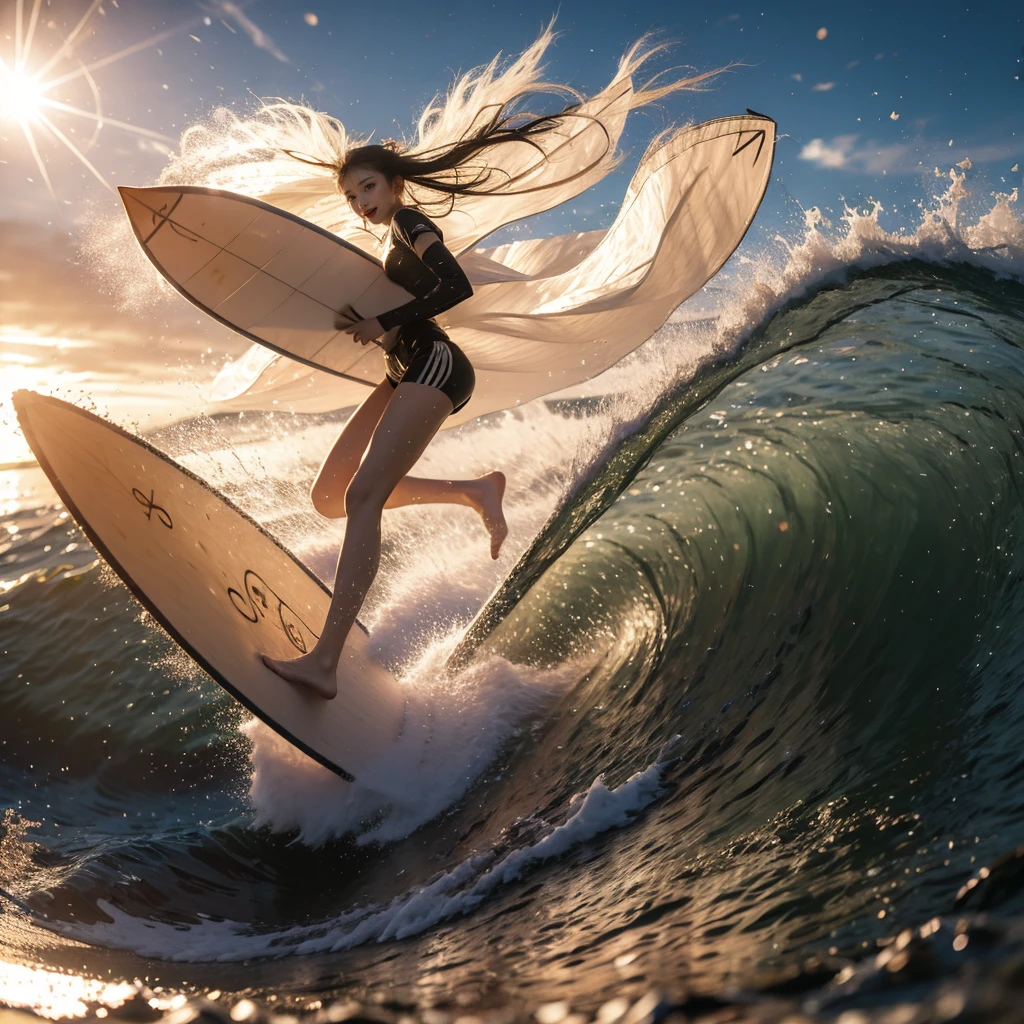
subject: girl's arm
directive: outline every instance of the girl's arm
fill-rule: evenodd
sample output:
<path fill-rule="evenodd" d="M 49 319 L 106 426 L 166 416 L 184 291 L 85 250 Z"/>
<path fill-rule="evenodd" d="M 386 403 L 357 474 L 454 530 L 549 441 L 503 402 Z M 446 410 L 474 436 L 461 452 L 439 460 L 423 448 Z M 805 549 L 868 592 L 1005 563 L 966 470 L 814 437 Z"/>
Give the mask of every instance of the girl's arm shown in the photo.
<path fill-rule="evenodd" d="M 418 256 L 437 278 L 437 284 L 424 296 L 378 315 L 377 320 L 385 331 L 415 320 L 429 319 L 472 296 L 472 287 L 462 268 L 434 231 L 421 231 L 416 233 L 412 245 Z"/>

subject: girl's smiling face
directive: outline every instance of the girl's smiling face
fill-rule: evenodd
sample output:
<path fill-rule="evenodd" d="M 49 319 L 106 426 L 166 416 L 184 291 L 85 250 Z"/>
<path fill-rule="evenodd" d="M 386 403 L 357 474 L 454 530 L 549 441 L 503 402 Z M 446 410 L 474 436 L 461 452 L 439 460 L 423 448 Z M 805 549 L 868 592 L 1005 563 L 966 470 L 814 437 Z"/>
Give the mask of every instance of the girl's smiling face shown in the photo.
<path fill-rule="evenodd" d="M 403 180 L 397 176 L 390 184 L 381 172 L 365 166 L 355 166 L 346 171 L 341 180 L 341 191 L 353 211 L 368 222 L 374 224 L 389 224 L 396 211 L 402 206 L 401 197 L 404 186 Z"/>

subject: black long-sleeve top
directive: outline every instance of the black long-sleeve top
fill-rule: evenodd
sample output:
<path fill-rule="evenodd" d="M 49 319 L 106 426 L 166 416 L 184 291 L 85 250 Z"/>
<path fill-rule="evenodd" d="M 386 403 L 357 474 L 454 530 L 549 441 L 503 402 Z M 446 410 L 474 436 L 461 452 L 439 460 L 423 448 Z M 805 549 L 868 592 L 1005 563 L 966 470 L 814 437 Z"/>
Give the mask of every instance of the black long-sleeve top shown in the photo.
<path fill-rule="evenodd" d="M 472 286 L 455 258 L 441 242 L 432 243 L 421 256 L 414 248 L 415 238 L 430 231 L 443 240 L 442 232 L 422 213 L 409 207 L 403 207 L 396 212 L 391 222 L 389 243 L 384 262 L 384 269 L 387 276 L 417 297 L 397 308 L 379 314 L 377 318 L 386 331 L 420 320 L 428 320 L 472 296 Z"/>

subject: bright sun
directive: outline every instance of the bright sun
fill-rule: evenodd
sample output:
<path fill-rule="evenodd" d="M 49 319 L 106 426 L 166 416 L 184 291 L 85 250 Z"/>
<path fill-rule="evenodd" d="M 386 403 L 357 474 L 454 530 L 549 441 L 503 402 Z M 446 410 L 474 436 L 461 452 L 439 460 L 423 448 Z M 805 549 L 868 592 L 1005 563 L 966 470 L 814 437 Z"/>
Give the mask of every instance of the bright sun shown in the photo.
<path fill-rule="evenodd" d="M 100 0 L 79 1 L 78 6 L 86 8 L 80 19 L 66 36 L 42 13 L 44 0 L 0 0 L 0 8 L 15 9 L 14 33 L 1 38 L 11 46 L 0 46 L 6 52 L 0 55 L 0 122 L 13 122 L 20 131 L 39 171 L 39 176 L 52 196 L 56 197 L 40 145 L 55 142 L 63 146 L 107 189 L 111 185 L 84 154 L 96 143 L 100 128 L 107 125 L 169 144 L 175 141 L 160 133 L 108 117 L 101 110 L 101 94 L 92 72 L 154 45 L 182 31 L 182 25 L 170 28 L 86 64 L 74 52 L 79 41 L 94 38 L 89 27 L 96 13 L 105 14 Z M 57 98 L 63 86 L 76 80 L 85 81 L 92 96 L 92 109 L 75 106 Z M 86 139 L 67 124 L 69 119 L 82 119 L 93 123 L 91 138 Z M 33 48 L 37 28 L 45 24 L 46 38 L 37 50 L 49 50 L 48 56 L 36 55 Z"/>
<path fill-rule="evenodd" d="M 0 62 L 0 117 L 6 120 L 13 119 L 23 122 L 36 119 L 42 105 L 43 92 L 38 81 L 26 73 L 12 69 Z"/>

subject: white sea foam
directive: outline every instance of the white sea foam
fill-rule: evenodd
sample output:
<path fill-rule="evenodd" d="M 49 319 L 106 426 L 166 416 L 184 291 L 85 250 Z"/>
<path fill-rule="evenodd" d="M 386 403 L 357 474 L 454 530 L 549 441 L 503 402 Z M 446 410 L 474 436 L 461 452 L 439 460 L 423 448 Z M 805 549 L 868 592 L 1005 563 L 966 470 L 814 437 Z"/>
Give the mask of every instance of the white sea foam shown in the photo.
<path fill-rule="evenodd" d="M 82 941 L 114 948 L 129 949 L 141 955 L 181 961 L 231 961 L 260 957 L 277 957 L 335 951 L 369 943 L 403 939 L 422 933 L 440 922 L 469 913 L 503 887 L 515 883 L 547 861 L 562 856 L 607 831 L 626 827 L 659 796 L 665 764 L 659 762 L 636 774 L 616 789 L 609 789 L 600 776 L 585 793 L 570 800 L 561 824 L 536 823 L 536 841 L 503 854 L 492 848 L 469 857 L 454 868 L 380 906 L 356 907 L 324 922 L 258 934 L 237 921 L 207 921 L 194 927 L 139 920 L 102 900 L 99 905 L 112 921 L 83 926 L 54 923 L 48 927 Z"/>
<path fill-rule="evenodd" d="M 845 207 L 839 226 L 832 226 L 816 206 L 804 212 L 804 235 L 794 242 L 777 235 L 776 242 L 785 249 L 786 259 L 780 264 L 775 251 L 767 250 L 747 260 L 744 274 L 720 275 L 719 285 L 728 282 L 719 301 L 719 346 L 725 350 L 736 347 L 759 325 L 787 303 L 849 273 L 913 259 L 940 264 L 966 263 L 1024 283 L 1024 221 L 1018 208 L 1018 189 L 1008 193 L 992 193 L 993 205 L 976 223 L 967 223 L 961 212 L 972 195 L 966 184 L 969 166 L 965 170 L 949 169 L 946 190 L 922 203 L 920 220 L 914 230 L 885 231 L 880 220 L 885 212 L 881 203 L 875 202 L 868 211 Z"/>
<path fill-rule="evenodd" d="M 446 676 L 442 668 L 451 646 L 433 645 L 404 678 L 410 696 L 402 738 L 360 773 L 356 782 L 348 784 L 295 749 L 258 719 L 242 727 L 252 744 L 253 771 L 249 796 L 256 813 L 256 826 L 267 825 L 276 831 L 298 829 L 300 840 L 314 846 L 349 832 L 356 832 L 359 843 L 394 841 L 405 837 L 455 803 L 527 718 L 539 711 L 579 675 L 575 665 L 545 671 L 512 665 L 496 656 L 478 661 L 456 675 Z"/>

